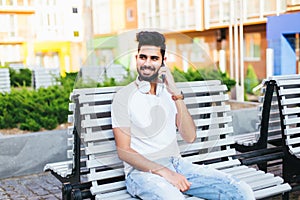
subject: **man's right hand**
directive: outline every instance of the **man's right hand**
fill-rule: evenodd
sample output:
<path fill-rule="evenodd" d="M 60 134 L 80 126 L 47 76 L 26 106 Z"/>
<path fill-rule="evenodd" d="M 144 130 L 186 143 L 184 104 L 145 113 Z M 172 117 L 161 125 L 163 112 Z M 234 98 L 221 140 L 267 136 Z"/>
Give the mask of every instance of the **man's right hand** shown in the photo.
<path fill-rule="evenodd" d="M 170 183 L 177 188 L 182 192 L 188 191 L 192 183 L 188 182 L 188 181 L 185 176 L 182 175 L 169 169 L 165 167 L 164 168 L 157 170 L 152 173 L 154 173 L 163 177 Z"/>

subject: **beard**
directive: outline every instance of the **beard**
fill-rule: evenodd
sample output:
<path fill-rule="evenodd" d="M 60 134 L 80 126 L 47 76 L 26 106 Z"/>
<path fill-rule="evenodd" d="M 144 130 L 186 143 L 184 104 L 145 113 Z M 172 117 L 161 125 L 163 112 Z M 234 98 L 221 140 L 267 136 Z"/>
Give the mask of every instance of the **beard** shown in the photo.
<path fill-rule="evenodd" d="M 138 71 L 139 77 L 139 79 L 143 81 L 154 82 L 157 78 L 159 74 L 158 71 L 154 74 L 150 76 L 146 76 L 142 75 L 141 70 L 148 69 L 153 70 L 151 71 L 155 71 L 155 68 L 146 66 L 142 66 Z"/>

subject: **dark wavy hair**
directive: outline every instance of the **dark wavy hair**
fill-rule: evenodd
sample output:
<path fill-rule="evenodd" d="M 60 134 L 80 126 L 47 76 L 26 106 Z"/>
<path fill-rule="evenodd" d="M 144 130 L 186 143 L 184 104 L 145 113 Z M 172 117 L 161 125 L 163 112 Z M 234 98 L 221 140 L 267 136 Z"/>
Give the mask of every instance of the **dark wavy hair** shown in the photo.
<path fill-rule="evenodd" d="M 136 39 L 138 43 L 138 51 L 140 51 L 141 46 L 148 45 L 159 47 L 160 47 L 160 51 L 162 55 L 163 59 L 165 54 L 166 49 L 165 38 L 161 33 L 154 31 L 142 31 L 138 33 L 137 32 Z"/>

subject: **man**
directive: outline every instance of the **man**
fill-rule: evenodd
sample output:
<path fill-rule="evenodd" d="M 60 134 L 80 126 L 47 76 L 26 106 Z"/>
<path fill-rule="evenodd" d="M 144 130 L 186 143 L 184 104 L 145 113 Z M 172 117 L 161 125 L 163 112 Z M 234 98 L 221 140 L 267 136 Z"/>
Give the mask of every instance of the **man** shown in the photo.
<path fill-rule="evenodd" d="M 143 31 L 137 34 L 138 48 L 138 52 L 136 56 L 136 62 L 138 74 L 137 80 L 123 88 L 115 95 L 112 106 L 112 125 L 119 157 L 124 161 L 127 191 L 132 195 L 144 199 L 164 199 L 169 200 L 184 199 L 184 194 L 188 194 L 208 199 L 254 199 L 252 190 L 246 183 L 239 182 L 216 170 L 204 166 L 194 165 L 181 159 L 176 137 L 176 129 L 177 127 L 183 139 L 187 142 L 192 143 L 196 137 L 196 130 L 194 122 L 185 105 L 181 91 L 176 86 L 173 77 L 169 69 L 165 65 L 166 60 L 165 53 L 166 48 L 164 36 L 157 32 L 151 32 Z"/>

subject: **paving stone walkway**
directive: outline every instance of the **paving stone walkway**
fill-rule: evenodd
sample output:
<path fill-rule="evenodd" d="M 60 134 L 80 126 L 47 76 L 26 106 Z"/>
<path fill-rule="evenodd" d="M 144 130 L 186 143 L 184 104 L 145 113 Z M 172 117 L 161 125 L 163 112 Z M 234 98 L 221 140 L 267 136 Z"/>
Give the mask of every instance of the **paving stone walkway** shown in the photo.
<path fill-rule="evenodd" d="M 43 173 L 39 174 L 34 174 L 29 176 L 25 176 L 13 178 L 4 179 L 0 180 L 0 199 L 3 200 L 56 200 L 61 199 L 61 184 L 54 176 L 49 173 Z"/>

